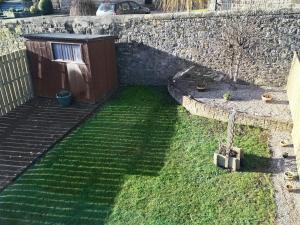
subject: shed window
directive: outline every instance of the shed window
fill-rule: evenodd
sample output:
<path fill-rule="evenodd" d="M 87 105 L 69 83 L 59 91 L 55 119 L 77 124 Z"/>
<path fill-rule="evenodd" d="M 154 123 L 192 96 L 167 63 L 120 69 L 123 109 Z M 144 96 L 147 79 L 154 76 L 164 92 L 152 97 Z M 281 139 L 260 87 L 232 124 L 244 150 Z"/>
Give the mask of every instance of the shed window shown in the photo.
<path fill-rule="evenodd" d="M 56 43 L 52 43 L 52 47 L 53 55 L 54 60 L 64 61 L 68 61 L 80 63 L 83 63 L 81 51 L 81 45 L 79 44 L 66 44 Z"/>

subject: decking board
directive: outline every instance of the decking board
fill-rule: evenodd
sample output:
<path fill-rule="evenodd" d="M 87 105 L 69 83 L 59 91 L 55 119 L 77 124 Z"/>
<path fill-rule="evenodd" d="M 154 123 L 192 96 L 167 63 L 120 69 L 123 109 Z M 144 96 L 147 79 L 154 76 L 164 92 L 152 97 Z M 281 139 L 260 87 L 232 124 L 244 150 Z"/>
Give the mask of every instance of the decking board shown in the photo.
<path fill-rule="evenodd" d="M 57 103 L 55 99 L 41 98 L 35 98 L 30 101 L 18 107 L 9 113 L 0 117 L 0 190 L 2 190 L 14 180 L 51 148 L 56 142 L 60 140 L 88 116 L 98 105 L 84 104 L 73 104 L 72 106 L 65 108 L 60 107 Z"/>

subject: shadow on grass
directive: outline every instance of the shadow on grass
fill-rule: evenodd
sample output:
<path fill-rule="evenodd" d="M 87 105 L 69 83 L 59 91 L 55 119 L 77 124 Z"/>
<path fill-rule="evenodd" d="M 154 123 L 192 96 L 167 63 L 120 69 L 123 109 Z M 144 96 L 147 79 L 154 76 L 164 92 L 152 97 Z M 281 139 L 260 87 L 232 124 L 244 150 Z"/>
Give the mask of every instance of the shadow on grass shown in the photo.
<path fill-rule="evenodd" d="M 2 192 L 0 196 L 0 225 L 42 224 L 99 225 L 104 224 L 115 204 L 115 200 L 128 176 L 132 175 L 141 176 L 157 176 L 164 165 L 166 156 L 174 131 L 177 115 L 177 107 L 174 101 L 169 97 L 165 88 L 157 90 L 157 88 L 133 87 L 123 90 L 119 97 L 107 105 L 92 118 L 59 144 L 43 158 L 41 162 L 30 169 L 13 184 Z"/>
<path fill-rule="evenodd" d="M 241 168 L 241 172 L 252 172 L 271 173 L 278 173 L 282 172 L 282 167 L 277 167 L 271 168 L 273 162 L 274 166 L 275 165 L 284 163 L 282 162 L 284 161 L 280 158 L 276 159 L 273 158 L 260 156 L 253 154 L 246 153 L 243 160 Z"/>

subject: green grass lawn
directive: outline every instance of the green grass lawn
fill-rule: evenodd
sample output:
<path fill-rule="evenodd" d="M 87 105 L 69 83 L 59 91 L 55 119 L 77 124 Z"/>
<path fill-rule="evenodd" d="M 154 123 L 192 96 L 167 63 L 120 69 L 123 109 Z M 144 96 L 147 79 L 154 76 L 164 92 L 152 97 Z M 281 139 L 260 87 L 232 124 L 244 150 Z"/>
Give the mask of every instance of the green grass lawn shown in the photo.
<path fill-rule="evenodd" d="M 226 124 L 190 115 L 170 98 L 165 89 L 142 87 L 132 87 L 123 90 L 118 98 L 109 103 L 84 124 L 55 147 L 40 161 L 0 194 L 0 225 L 35 225 L 40 224 L 77 225 L 191 225 L 202 224 L 213 225 L 274 224 L 275 210 L 272 187 L 268 174 L 264 172 L 268 165 L 268 154 L 265 133 L 258 129 L 239 127 L 237 131 L 236 145 L 246 150 L 246 158 L 242 172 L 231 173 L 214 166 L 212 162 L 213 154 L 218 145 L 218 140 L 225 136 Z"/>

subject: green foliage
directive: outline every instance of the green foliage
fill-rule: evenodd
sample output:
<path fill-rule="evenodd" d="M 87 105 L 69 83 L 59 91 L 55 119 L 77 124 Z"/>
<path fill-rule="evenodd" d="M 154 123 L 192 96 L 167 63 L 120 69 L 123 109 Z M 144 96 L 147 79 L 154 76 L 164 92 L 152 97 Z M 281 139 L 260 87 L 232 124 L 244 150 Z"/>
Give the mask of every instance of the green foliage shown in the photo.
<path fill-rule="evenodd" d="M 35 14 L 39 13 L 38 3 L 33 4 L 30 8 L 30 10 L 29 10 L 31 14 L 35 15 Z"/>
<path fill-rule="evenodd" d="M 52 14 L 53 12 L 53 8 L 52 1 L 50 0 L 40 0 L 38 4 L 38 8 L 40 12 L 44 15 Z"/>
<path fill-rule="evenodd" d="M 27 13 L 31 12 L 30 11 L 30 8 L 26 8 L 28 7 L 24 8 L 24 10 L 23 11 Z"/>
<path fill-rule="evenodd" d="M 4 55 L 11 52 L 21 49 L 23 49 L 25 48 L 24 41 L 21 37 L 22 31 L 22 26 L 20 25 L 16 25 L 18 26 L 8 28 L 4 27 L 0 28 L 0 55 Z"/>
<path fill-rule="evenodd" d="M 226 94 L 225 92 L 223 96 L 224 100 L 228 101 L 232 100 L 232 96 L 233 97 L 231 93 L 232 92 L 226 92 Z"/>
<path fill-rule="evenodd" d="M 9 10 L 3 12 L 3 15 L 8 18 L 14 18 L 15 16 L 13 9 L 9 9 Z"/>
<path fill-rule="evenodd" d="M 33 166 L 16 181 L 0 194 L 0 221 L 4 224 L 27 224 L 42 225 L 46 224 L 123 225 L 167 225 L 258 224 L 262 225 L 274 224 L 275 208 L 272 188 L 269 175 L 263 172 L 268 166 L 267 143 L 259 129 L 237 126 L 234 145 L 244 149 L 246 158 L 243 167 L 243 171 L 231 173 L 214 166 L 212 161 L 213 153 L 217 150 L 219 138 L 225 133 L 226 124 L 188 114 L 182 107 L 177 105 L 167 94 L 166 90 L 143 87 L 132 87 L 123 90 L 119 97 L 106 105 L 90 119 L 56 146 L 38 163 Z"/>

